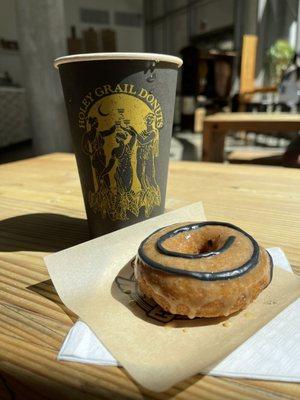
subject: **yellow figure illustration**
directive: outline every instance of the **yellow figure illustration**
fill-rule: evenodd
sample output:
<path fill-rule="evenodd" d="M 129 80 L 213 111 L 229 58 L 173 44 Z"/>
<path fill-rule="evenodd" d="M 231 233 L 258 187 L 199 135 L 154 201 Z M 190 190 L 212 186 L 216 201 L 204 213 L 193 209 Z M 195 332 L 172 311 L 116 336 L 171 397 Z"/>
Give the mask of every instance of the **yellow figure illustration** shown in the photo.
<path fill-rule="evenodd" d="M 156 118 L 149 105 L 135 96 L 123 93 L 108 95 L 95 102 L 89 111 L 86 124 L 86 132 L 83 137 L 82 146 L 84 153 L 90 158 L 92 179 L 94 183 L 94 189 L 89 192 L 89 205 L 94 212 L 100 214 L 104 218 L 108 218 L 112 220 L 128 220 L 131 214 L 137 217 L 144 211 L 145 216 L 149 217 L 155 206 L 159 206 L 161 201 L 160 189 L 156 179 L 156 169 L 155 160 L 159 154 L 159 132 L 156 126 Z"/>
<path fill-rule="evenodd" d="M 94 179 L 95 191 L 97 191 L 101 186 L 101 196 L 93 196 L 90 192 L 90 203 L 97 203 L 97 197 L 105 197 L 106 202 L 110 201 L 109 200 L 109 192 L 110 184 L 109 180 L 107 176 L 102 176 L 102 171 L 106 165 L 106 158 L 103 146 L 105 142 L 104 138 L 111 134 L 115 131 L 116 127 L 114 125 L 110 130 L 102 131 L 98 130 L 99 125 L 98 121 L 96 117 L 89 117 L 88 121 L 90 125 L 90 129 L 83 137 L 82 146 L 84 152 L 90 156 Z"/>
<path fill-rule="evenodd" d="M 100 178 L 105 177 L 115 166 L 115 171 L 114 176 L 116 184 L 116 203 L 117 209 L 115 215 L 118 219 L 127 220 L 126 211 L 129 210 L 138 217 L 139 211 L 135 201 L 135 194 L 132 189 L 133 177 L 132 155 L 134 146 L 136 139 L 135 135 L 129 133 L 131 137 L 129 141 L 125 144 L 128 135 L 124 132 L 121 131 L 116 134 L 116 138 L 117 146 L 112 150 L 111 157 L 108 164 L 101 174 Z"/>
<path fill-rule="evenodd" d="M 155 159 L 158 155 L 159 143 L 158 131 L 155 127 L 155 117 L 153 113 L 149 113 L 145 118 L 146 128 L 139 135 L 132 126 L 123 128 L 131 134 L 135 135 L 137 139 L 137 175 L 141 185 L 140 206 L 145 205 L 145 214 L 147 218 L 150 215 L 154 206 L 160 204 L 160 190 L 156 181 L 155 166 Z"/>

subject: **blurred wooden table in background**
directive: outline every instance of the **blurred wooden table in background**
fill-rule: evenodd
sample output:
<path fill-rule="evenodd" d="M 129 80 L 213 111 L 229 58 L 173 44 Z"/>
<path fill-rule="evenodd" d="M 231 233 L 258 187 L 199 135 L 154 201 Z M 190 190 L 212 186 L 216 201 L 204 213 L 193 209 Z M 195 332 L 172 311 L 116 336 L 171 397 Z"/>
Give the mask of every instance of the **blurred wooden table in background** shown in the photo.
<path fill-rule="evenodd" d="M 69 154 L 54 154 L 0 166 L 0 391 L 0 399 L 31 400 L 56 399 L 62 400 L 69 399 L 208 399 L 212 400 L 227 399 L 300 399 L 300 385 L 296 384 L 239 379 L 218 378 L 199 375 L 180 383 L 164 394 L 151 393 L 136 385 L 122 368 L 94 366 L 56 361 L 57 353 L 66 335 L 76 318 L 60 301 L 50 280 L 43 259 L 45 255 L 88 240 L 87 225 L 74 156 Z M 201 200 L 204 205 L 207 218 L 211 220 L 225 220 L 238 225 L 252 234 L 266 247 L 279 246 L 285 251 L 296 273 L 300 273 L 300 171 L 270 167 L 224 165 L 200 163 L 177 162 L 171 163 L 167 199 L 167 209 L 171 210 Z"/>
<path fill-rule="evenodd" d="M 206 117 L 203 124 L 203 137 L 202 160 L 210 162 L 224 162 L 224 147 L 226 134 L 232 131 L 249 131 L 251 132 L 266 133 L 300 131 L 300 114 L 282 113 L 249 113 L 237 113 L 219 113 Z"/>

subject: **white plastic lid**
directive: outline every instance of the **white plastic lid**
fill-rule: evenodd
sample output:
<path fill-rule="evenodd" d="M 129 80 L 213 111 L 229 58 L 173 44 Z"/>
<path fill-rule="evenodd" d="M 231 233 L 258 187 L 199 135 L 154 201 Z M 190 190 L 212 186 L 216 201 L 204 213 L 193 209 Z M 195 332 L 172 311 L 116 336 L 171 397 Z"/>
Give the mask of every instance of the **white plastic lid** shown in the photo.
<path fill-rule="evenodd" d="M 179 57 L 168 55 L 163 54 L 147 53 L 136 53 L 118 52 L 104 53 L 98 52 L 100 53 L 94 53 L 78 54 L 61 57 L 54 60 L 54 65 L 57 69 L 59 65 L 66 63 L 78 62 L 100 60 L 145 60 L 154 61 L 161 62 L 159 61 L 173 63 L 177 64 L 178 68 L 182 65 L 183 61 Z"/>

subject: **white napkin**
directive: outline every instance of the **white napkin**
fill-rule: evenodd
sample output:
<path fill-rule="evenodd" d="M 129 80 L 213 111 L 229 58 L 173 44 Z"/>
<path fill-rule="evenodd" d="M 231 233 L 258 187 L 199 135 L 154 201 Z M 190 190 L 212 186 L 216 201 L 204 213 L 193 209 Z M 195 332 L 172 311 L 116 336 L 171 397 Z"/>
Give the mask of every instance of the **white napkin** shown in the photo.
<path fill-rule="evenodd" d="M 198 371 L 201 373 L 218 376 L 296 382 L 300 382 L 300 299 L 293 303 L 223 360 L 219 364 L 209 371 Z M 113 366 L 119 365 L 118 363 L 84 322 L 78 321 L 74 325 L 69 332 L 64 342 L 58 355 L 58 360 L 81 362 L 82 363 Z M 274 265 L 282 268 L 292 273 L 292 269 L 283 251 L 279 248 L 270 248 L 268 250 L 273 259 Z"/>

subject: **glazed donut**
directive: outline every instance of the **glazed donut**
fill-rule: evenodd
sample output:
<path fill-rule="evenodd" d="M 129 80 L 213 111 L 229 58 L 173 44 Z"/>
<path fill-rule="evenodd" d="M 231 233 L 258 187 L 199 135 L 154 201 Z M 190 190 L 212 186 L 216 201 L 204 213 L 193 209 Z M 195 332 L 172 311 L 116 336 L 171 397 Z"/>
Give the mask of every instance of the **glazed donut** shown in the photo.
<path fill-rule="evenodd" d="M 164 310 L 173 314 L 185 315 L 190 318 L 199 317 L 214 317 L 227 316 L 248 306 L 271 281 L 273 266 L 272 260 L 268 252 L 257 243 L 254 238 L 240 228 L 228 223 L 211 221 L 213 222 L 187 223 L 175 224 L 159 229 L 149 236 L 140 244 L 134 267 L 134 273 L 138 288 L 143 294 L 158 303 Z"/>

